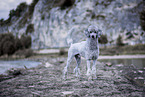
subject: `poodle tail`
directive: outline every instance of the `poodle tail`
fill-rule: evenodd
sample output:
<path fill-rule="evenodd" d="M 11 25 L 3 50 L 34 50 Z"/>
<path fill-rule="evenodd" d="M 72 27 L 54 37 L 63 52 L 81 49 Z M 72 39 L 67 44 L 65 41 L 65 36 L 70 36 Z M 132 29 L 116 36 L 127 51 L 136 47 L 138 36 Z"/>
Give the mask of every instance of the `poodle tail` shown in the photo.
<path fill-rule="evenodd" d="M 73 44 L 72 34 L 75 30 L 75 28 L 73 26 L 68 32 L 67 39 L 67 43 L 70 47 L 71 45 L 72 44 Z"/>

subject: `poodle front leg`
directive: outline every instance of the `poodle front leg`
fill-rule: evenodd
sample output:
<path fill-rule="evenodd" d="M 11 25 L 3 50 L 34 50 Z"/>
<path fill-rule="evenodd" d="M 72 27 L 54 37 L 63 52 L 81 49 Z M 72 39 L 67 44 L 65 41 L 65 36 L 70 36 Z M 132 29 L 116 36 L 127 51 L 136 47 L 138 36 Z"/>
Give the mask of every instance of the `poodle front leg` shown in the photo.
<path fill-rule="evenodd" d="M 91 67 L 90 69 L 91 65 L 91 60 L 87 60 L 87 74 L 85 75 L 90 76 L 91 74 Z"/>
<path fill-rule="evenodd" d="M 96 61 L 98 60 L 93 60 L 92 73 L 93 78 L 96 79 L 97 79 L 96 72 Z"/>

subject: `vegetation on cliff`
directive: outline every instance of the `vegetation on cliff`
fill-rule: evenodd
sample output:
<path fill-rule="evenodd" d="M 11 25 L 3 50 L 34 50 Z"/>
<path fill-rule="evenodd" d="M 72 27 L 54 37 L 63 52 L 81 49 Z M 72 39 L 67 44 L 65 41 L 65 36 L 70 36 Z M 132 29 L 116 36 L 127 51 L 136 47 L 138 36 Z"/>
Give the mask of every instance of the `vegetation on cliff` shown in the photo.
<path fill-rule="evenodd" d="M 20 21 L 21 24 L 19 25 L 27 23 L 29 20 L 30 19 L 31 19 L 33 14 L 35 5 L 36 5 L 39 0 L 33 0 L 31 4 L 29 5 L 26 4 L 26 2 L 23 2 L 18 5 L 16 9 L 14 9 L 10 10 L 8 19 L 7 20 L 1 19 L 0 22 L 0 26 L 9 25 L 11 25 L 12 22 L 17 20 L 21 17 L 23 16 L 24 18 L 23 17 Z"/>
<path fill-rule="evenodd" d="M 144 8 L 140 13 L 140 21 L 142 29 L 145 31 L 145 6 Z"/>

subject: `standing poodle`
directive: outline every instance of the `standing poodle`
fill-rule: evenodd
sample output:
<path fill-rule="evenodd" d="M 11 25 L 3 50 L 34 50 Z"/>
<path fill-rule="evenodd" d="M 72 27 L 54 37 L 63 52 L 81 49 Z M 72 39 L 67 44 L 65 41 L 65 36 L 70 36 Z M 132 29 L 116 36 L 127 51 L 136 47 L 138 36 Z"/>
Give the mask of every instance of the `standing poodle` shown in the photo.
<path fill-rule="evenodd" d="M 98 37 L 100 37 L 100 36 L 102 32 L 102 31 L 95 26 L 89 26 L 88 29 L 87 28 L 84 32 L 87 38 L 86 41 L 81 41 L 83 42 L 71 44 L 70 49 L 69 47 L 68 53 L 67 64 L 64 69 L 64 79 L 66 78 L 67 70 L 73 58 L 74 57 L 75 57 L 77 65 L 75 69 L 74 68 L 74 72 L 76 73 L 76 76 L 79 76 L 80 74 L 80 69 L 81 57 L 84 57 L 87 61 L 87 75 L 90 80 L 93 76 L 93 78 L 97 78 L 96 75 L 96 62 L 99 55 L 99 50 Z M 93 64 L 91 67 L 91 60 L 93 60 Z"/>

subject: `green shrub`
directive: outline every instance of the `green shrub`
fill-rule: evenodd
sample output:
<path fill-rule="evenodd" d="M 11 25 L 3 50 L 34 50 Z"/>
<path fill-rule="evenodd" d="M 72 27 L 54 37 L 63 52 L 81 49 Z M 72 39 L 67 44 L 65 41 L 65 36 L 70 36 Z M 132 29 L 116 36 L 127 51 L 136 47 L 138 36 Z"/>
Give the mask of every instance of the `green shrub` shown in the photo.
<path fill-rule="evenodd" d="M 13 16 L 20 17 L 22 12 L 27 8 L 27 6 L 26 2 L 24 2 L 22 3 L 21 4 L 17 6 L 16 10 L 12 9 L 13 10 L 10 10 L 8 21 L 9 20 L 10 23 L 11 19 Z"/>
<path fill-rule="evenodd" d="M 102 34 L 99 39 L 99 41 L 98 39 L 99 43 L 103 44 L 107 44 L 108 42 L 107 35 L 104 35 Z"/>
<path fill-rule="evenodd" d="M 63 0 L 65 1 L 61 4 L 61 8 L 62 10 L 72 6 L 74 4 L 75 0 Z"/>
<path fill-rule="evenodd" d="M 126 33 L 127 39 L 131 39 L 135 37 L 134 36 L 135 34 L 129 31 Z"/>
<path fill-rule="evenodd" d="M 30 49 L 26 49 L 25 52 L 25 56 L 26 58 L 31 56 L 35 53 L 32 52 L 34 51 Z"/>
<path fill-rule="evenodd" d="M 29 4 L 29 14 L 31 17 L 34 11 L 35 6 L 38 2 L 40 0 L 33 0 L 31 4 L 30 6 Z"/>
<path fill-rule="evenodd" d="M 121 35 L 119 35 L 116 41 L 116 45 L 119 46 L 124 46 L 124 45 Z"/>
<path fill-rule="evenodd" d="M 62 47 L 59 51 L 59 55 L 65 55 L 66 53 L 65 49 L 63 48 Z"/>
<path fill-rule="evenodd" d="M 2 46 L 3 45 L 2 41 L 3 37 L 3 34 L 0 34 L 0 56 L 3 55 Z"/>
<path fill-rule="evenodd" d="M 7 41 L 5 40 L 10 41 L 14 42 L 15 38 L 12 33 L 3 33 L 5 34 L 1 34 L 0 41 Z"/>
<path fill-rule="evenodd" d="M 21 39 L 17 38 L 15 40 L 15 49 L 17 50 L 24 49 L 23 45 L 21 41 Z"/>
<path fill-rule="evenodd" d="M 5 72 L 9 75 L 14 76 L 22 75 L 24 70 L 23 68 L 12 68 L 8 70 Z"/>
<path fill-rule="evenodd" d="M 4 34 L 0 34 L 0 55 L 6 54 L 10 55 L 10 54 L 14 53 L 15 49 L 14 44 L 15 44 L 15 40 L 14 36 L 10 33 L 6 33 Z M 10 50 L 10 51 L 9 52 L 9 50 Z"/>
<path fill-rule="evenodd" d="M 15 53 L 15 52 L 19 50 L 23 50 L 31 47 L 31 37 L 29 36 L 24 36 L 24 35 L 20 38 L 22 39 L 16 38 L 18 37 L 15 38 L 12 33 L 3 33 L 5 34 L 0 34 L 0 56 L 4 54 L 6 54 L 10 55 Z M 30 50 L 26 50 L 23 54 L 25 54 L 26 57 L 28 57 L 33 54 L 32 49 L 30 52 Z"/>
<path fill-rule="evenodd" d="M 11 11 L 10 9 L 9 18 L 8 18 L 10 21 L 12 17 L 15 16 L 16 13 L 14 9 L 12 9 Z"/>
<path fill-rule="evenodd" d="M 3 26 L 4 24 L 4 19 L 2 19 L 4 18 L 0 19 L 0 26 Z"/>
<path fill-rule="evenodd" d="M 26 20 L 29 19 L 32 17 L 34 10 L 35 6 L 39 0 L 33 0 L 33 1 L 29 6 L 25 3 L 27 2 L 24 2 L 17 6 L 17 8 L 15 9 L 10 10 L 9 14 L 9 18 L 6 20 L 1 19 L 0 22 L 0 24 L 1 26 L 6 25 L 10 25 L 12 20 L 12 17 L 18 17 L 19 18 L 22 14 L 23 12 L 24 14 L 23 13 L 24 17 L 26 18 L 20 20 L 19 24 L 20 22 L 20 24 L 24 24 L 28 21 Z M 28 8 L 28 11 L 25 10 Z"/>
<path fill-rule="evenodd" d="M 41 20 L 44 20 L 45 19 L 45 15 L 42 15 L 41 18 Z"/>
<path fill-rule="evenodd" d="M 26 2 L 25 2 L 21 3 L 21 4 L 17 6 L 15 13 L 16 16 L 19 17 L 21 16 L 21 14 L 24 10 L 25 8 L 26 10 L 27 6 Z"/>
<path fill-rule="evenodd" d="M 145 9 L 143 9 L 140 13 L 140 23 L 143 30 L 145 31 Z M 145 8 L 145 7 L 144 6 L 144 8 Z"/>
<path fill-rule="evenodd" d="M 2 51 L 1 44 L 0 42 L 0 57 L 2 55 Z"/>
<path fill-rule="evenodd" d="M 6 41 L 3 45 L 3 49 L 2 47 L 3 51 L 3 55 L 4 54 L 12 55 L 15 51 L 15 48 L 14 43 L 10 41 Z"/>
<path fill-rule="evenodd" d="M 2 34 L 0 34 L 0 56 L 3 54 L 2 49 L 2 43 L 3 45 L 2 40 L 4 35 Z"/>
<path fill-rule="evenodd" d="M 0 22 L 3 22 L 5 20 L 2 18 L 1 17 Z"/>
<path fill-rule="evenodd" d="M 30 24 L 28 26 L 27 25 L 26 34 L 31 33 L 35 32 L 34 31 L 34 24 Z"/>
<path fill-rule="evenodd" d="M 34 51 L 30 49 L 26 49 L 22 50 L 19 50 L 15 52 L 15 55 L 22 56 L 26 57 L 26 58 L 31 56 L 35 53 L 32 52 Z"/>
<path fill-rule="evenodd" d="M 28 36 L 22 35 L 21 40 L 21 42 L 24 48 L 26 48 L 26 49 L 31 47 L 31 36 Z"/>

